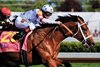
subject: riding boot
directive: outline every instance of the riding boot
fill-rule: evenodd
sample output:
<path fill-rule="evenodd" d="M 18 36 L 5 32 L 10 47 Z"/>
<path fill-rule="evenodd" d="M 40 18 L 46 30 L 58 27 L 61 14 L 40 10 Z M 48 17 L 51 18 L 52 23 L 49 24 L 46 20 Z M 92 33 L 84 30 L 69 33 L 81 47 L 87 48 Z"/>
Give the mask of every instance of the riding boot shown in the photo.
<path fill-rule="evenodd" d="M 23 64 L 24 62 L 25 67 L 29 67 L 29 65 L 27 55 L 26 51 L 22 50 L 23 43 L 24 41 L 24 37 L 26 36 L 27 32 L 26 30 L 20 30 L 19 33 L 18 33 L 14 36 L 12 37 L 16 40 L 19 40 L 20 44 L 20 54 L 22 62 Z"/>
<path fill-rule="evenodd" d="M 24 38 L 26 34 L 25 32 L 22 38 L 21 36 L 20 40 L 19 38 L 20 44 L 20 54 L 22 62 L 25 66 L 25 67 L 29 67 L 29 64 L 26 51 L 22 50 L 23 42 L 24 42 Z"/>
<path fill-rule="evenodd" d="M 26 34 L 25 30 L 20 30 L 17 34 L 12 37 L 16 40 L 22 40 Z"/>

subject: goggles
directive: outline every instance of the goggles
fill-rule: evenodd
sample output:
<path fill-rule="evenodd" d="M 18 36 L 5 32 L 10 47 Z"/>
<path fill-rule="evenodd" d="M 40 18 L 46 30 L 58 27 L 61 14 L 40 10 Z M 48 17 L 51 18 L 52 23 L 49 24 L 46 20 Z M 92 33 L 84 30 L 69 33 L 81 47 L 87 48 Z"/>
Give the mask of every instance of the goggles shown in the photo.
<path fill-rule="evenodd" d="M 45 12 L 43 13 L 47 16 L 51 16 L 52 14 L 53 13 Z"/>

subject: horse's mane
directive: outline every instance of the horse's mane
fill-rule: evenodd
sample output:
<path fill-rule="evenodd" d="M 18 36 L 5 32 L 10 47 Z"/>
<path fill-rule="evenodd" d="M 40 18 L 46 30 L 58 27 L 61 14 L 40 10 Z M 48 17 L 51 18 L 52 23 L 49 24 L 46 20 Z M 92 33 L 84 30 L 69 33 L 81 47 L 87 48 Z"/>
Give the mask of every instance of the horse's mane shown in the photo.
<path fill-rule="evenodd" d="M 62 16 L 58 16 L 58 18 L 54 21 L 61 21 L 62 23 L 69 22 L 77 22 L 79 17 L 84 23 L 84 19 L 82 17 L 75 15 L 68 14 L 70 15 Z M 47 27 L 53 27 L 57 25 L 58 24 L 42 24 L 41 26 L 42 28 Z"/>
<path fill-rule="evenodd" d="M 37 29 L 50 27 L 50 28 L 53 27 L 57 26 L 57 24 L 41 24 L 41 26 L 39 27 L 37 27 Z"/>
<path fill-rule="evenodd" d="M 82 17 L 75 15 L 68 14 L 70 15 L 62 16 L 57 16 L 59 17 L 55 20 L 57 21 L 61 21 L 62 23 L 69 22 L 77 22 L 79 17 L 82 21 L 84 21 Z"/>

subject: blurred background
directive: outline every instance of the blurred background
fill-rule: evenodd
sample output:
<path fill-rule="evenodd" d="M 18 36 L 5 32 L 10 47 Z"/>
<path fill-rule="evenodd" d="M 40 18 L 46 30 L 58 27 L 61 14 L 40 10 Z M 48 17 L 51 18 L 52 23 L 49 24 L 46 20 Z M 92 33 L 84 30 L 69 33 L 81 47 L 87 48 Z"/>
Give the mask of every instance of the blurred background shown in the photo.
<path fill-rule="evenodd" d="M 67 12 L 71 11 L 78 12 L 99 12 L 100 10 L 100 0 L 0 0 L 0 8 L 4 6 L 10 7 L 9 8 L 13 11 L 26 11 L 31 9 L 40 8 L 42 8 L 40 7 L 47 3 L 51 4 L 54 8 L 56 12 L 57 11 L 62 11 Z"/>

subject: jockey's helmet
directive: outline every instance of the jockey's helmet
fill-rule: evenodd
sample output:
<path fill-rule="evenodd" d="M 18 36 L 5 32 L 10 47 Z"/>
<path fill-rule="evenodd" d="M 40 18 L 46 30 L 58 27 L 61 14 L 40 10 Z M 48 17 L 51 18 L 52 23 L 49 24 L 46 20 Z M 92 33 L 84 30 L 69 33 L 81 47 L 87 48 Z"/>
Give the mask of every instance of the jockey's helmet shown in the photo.
<path fill-rule="evenodd" d="M 51 16 L 54 10 L 53 11 L 53 7 L 48 4 L 47 4 L 45 5 L 41 8 L 41 9 L 46 16 Z"/>
<path fill-rule="evenodd" d="M 9 8 L 5 7 L 2 7 L 4 8 L 0 8 L 2 9 L 0 10 L 3 17 L 5 18 L 9 18 L 11 16 L 11 12 Z"/>

